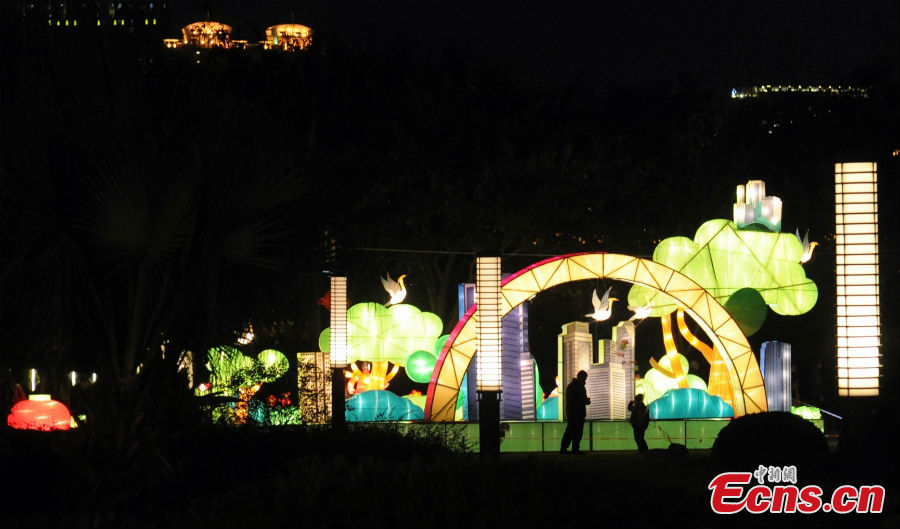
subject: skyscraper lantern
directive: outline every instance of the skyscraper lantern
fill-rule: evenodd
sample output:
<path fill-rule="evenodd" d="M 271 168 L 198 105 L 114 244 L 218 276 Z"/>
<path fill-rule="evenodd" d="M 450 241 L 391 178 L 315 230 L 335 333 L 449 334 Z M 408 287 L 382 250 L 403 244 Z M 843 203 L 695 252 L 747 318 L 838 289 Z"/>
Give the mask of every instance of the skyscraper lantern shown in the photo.
<path fill-rule="evenodd" d="M 745 185 L 737 185 L 736 196 L 737 200 L 733 207 L 734 221 L 741 229 L 750 224 L 761 224 L 770 230 L 777 232 L 781 231 L 782 203 L 780 198 L 773 196 L 766 196 L 765 189 L 765 182 L 761 180 L 751 180 Z"/>
<path fill-rule="evenodd" d="M 879 279 L 878 226 L 877 163 L 839 163 L 835 165 L 835 178 L 837 325 L 837 350 L 838 394 L 845 397 L 877 396 L 879 392 L 880 354 L 880 302 Z"/>

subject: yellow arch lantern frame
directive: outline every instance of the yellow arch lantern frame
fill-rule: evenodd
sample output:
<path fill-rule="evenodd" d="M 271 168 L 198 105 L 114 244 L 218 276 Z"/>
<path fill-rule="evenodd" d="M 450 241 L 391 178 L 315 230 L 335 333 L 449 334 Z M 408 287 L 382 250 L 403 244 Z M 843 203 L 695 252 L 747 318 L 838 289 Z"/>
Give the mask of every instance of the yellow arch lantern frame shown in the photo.
<path fill-rule="evenodd" d="M 736 322 L 712 294 L 680 272 L 651 260 L 621 254 L 601 253 L 579 253 L 554 257 L 534 264 L 504 279 L 501 285 L 501 312 L 504 316 L 521 303 L 549 288 L 572 281 L 606 278 L 642 285 L 669 296 L 695 320 L 712 340 L 715 350 L 719 351 L 727 367 L 732 384 L 735 416 L 767 411 L 765 387 L 758 363 L 746 338 Z M 473 305 L 455 327 L 441 352 L 429 385 L 425 409 L 425 420 L 440 421 L 453 421 L 460 386 L 476 350 L 477 305 Z"/>

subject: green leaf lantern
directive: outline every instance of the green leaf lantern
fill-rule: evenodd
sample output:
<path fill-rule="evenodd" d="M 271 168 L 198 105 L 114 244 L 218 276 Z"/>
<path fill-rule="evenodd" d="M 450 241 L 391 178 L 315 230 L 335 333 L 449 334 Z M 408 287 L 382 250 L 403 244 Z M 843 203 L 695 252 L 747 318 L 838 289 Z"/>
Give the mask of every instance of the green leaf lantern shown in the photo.
<path fill-rule="evenodd" d="M 700 226 L 693 240 L 683 237 L 674 237 L 663 240 L 654 251 L 653 260 L 679 271 L 713 294 L 720 303 L 726 305 L 732 295 L 744 288 L 755 289 L 769 308 L 780 315 L 798 315 L 808 312 L 815 305 L 818 295 L 817 287 L 805 274 L 801 264 L 802 244 L 794 234 L 741 229 L 733 222 L 723 219 L 713 219 Z M 651 316 L 662 316 L 670 313 L 676 308 L 671 298 L 647 287 L 635 285 L 629 290 L 628 303 L 633 306 L 651 305 Z"/>
<path fill-rule="evenodd" d="M 349 361 L 363 360 L 370 361 L 388 361 L 405 367 L 407 358 L 416 351 L 433 351 L 443 329 L 443 323 L 437 315 L 422 311 L 413 305 L 401 304 L 386 307 L 378 303 L 358 303 L 349 308 L 347 316 L 348 333 L 347 340 Z M 329 328 L 320 333 L 319 343 L 321 351 L 328 351 Z"/>
<path fill-rule="evenodd" d="M 731 295 L 725 305 L 725 308 L 738 324 L 745 336 L 750 336 L 756 333 L 761 327 L 765 321 L 767 313 L 767 307 L 763 298 L 757 291 L 751 288 L 745 288 L 738 290 Z"/>

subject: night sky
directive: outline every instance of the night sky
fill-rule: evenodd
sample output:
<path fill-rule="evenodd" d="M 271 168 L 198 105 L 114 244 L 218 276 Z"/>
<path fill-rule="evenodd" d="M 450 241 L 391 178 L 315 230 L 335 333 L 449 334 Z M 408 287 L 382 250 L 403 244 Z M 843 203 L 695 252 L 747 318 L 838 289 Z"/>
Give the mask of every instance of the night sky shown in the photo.
<path fill-rule="evenodd" d="M 581 1 L 539 2 L 507 0 L 484 2 L 438 0 L 429 2 L 340 0 L 326 2 L 224 0 L 176 3 L 172 21 L 179 24 L 204 18 L 207 8 L 212 19 L 233 25 L 237 38 L 260 39 L 268 25 L 293 21 L 312 27 L 316 31 L 383 45 L 401 37 L 417 41 L 425 53 L 455 46 L 513 67 L 543 84 L 565 82 L 577 77 L 597 82 L 643 83 L 689 73 L 716 85 L 847 83 L 855 78 L 852 74 L 897 60 L 898 2 L 804 1 L 725 2 L 705 1 L 673 2 L 598 2 Z"/>

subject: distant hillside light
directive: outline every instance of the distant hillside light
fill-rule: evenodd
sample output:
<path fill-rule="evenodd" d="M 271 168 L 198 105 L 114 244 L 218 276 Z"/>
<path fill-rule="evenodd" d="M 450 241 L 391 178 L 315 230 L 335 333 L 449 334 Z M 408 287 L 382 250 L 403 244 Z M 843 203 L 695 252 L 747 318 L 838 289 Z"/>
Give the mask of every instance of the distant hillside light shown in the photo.
<path fill-rule="evenodd" d="M 218 22 L 206 21 L 193 23 L 182 27 L 182 39 L 163 39 L 164 45 L 171 50 L 183 47 L 208 49 L 212 48 L 235 49 L 243 50 L 260 47 L 266 50 L 299 51 L 312 46 L 313 30 L 307 26 L 299 24 L 282 24 L 271 26 L 266 29 L 266 40 L 252 43 L 246 40 L 232 39 L 232 27 Z M 154 18 L 153 25 L 157 24 Z"/>
<path fill-rule="evenodd" d="M 476 300 L 478 313 L 476 366 L 477 384 L 478 391 L 501 391 L 501 357 L 502 353 L 501 330 L 501 301 L 500 294 L 501 272 L 500 257 L 477 257 Z"/>
<path fill-rule="evenodd" d="M 266 40 L 264 44 L 264 49 L 281 49 L 285 51 L 290 51 L 301 50 L 311 45 L 313 32 L 311 28 L 300 24 L 280 24 L 266 28 Z"/>
<path fill-rule="evenodd" d="M 203 22 L 196 22 L 182 27 L 183 43 L 185 45 L 203 48 L 230 48 L 232 44 L 231 39 L 232 27 L 218 22 L 208 21 Z"/>
<path fill-rule="evenodd" d="M 347 347 L 347 277 L 331 277 L 330 282 L 331 303 L 330 310 L 330 356 L 332 368 L 342 368 L 348 366 Z"/>
<path fill-rule="evenodd" d="M 837 315 L 837 360 L 839 396 L 852 397 L 879 395 L 880 353 L 880 313 L 878 233 L 877 164 L 868 162 L 861 163 L 839 163 L 835 165 L 836 263 Z"/>

